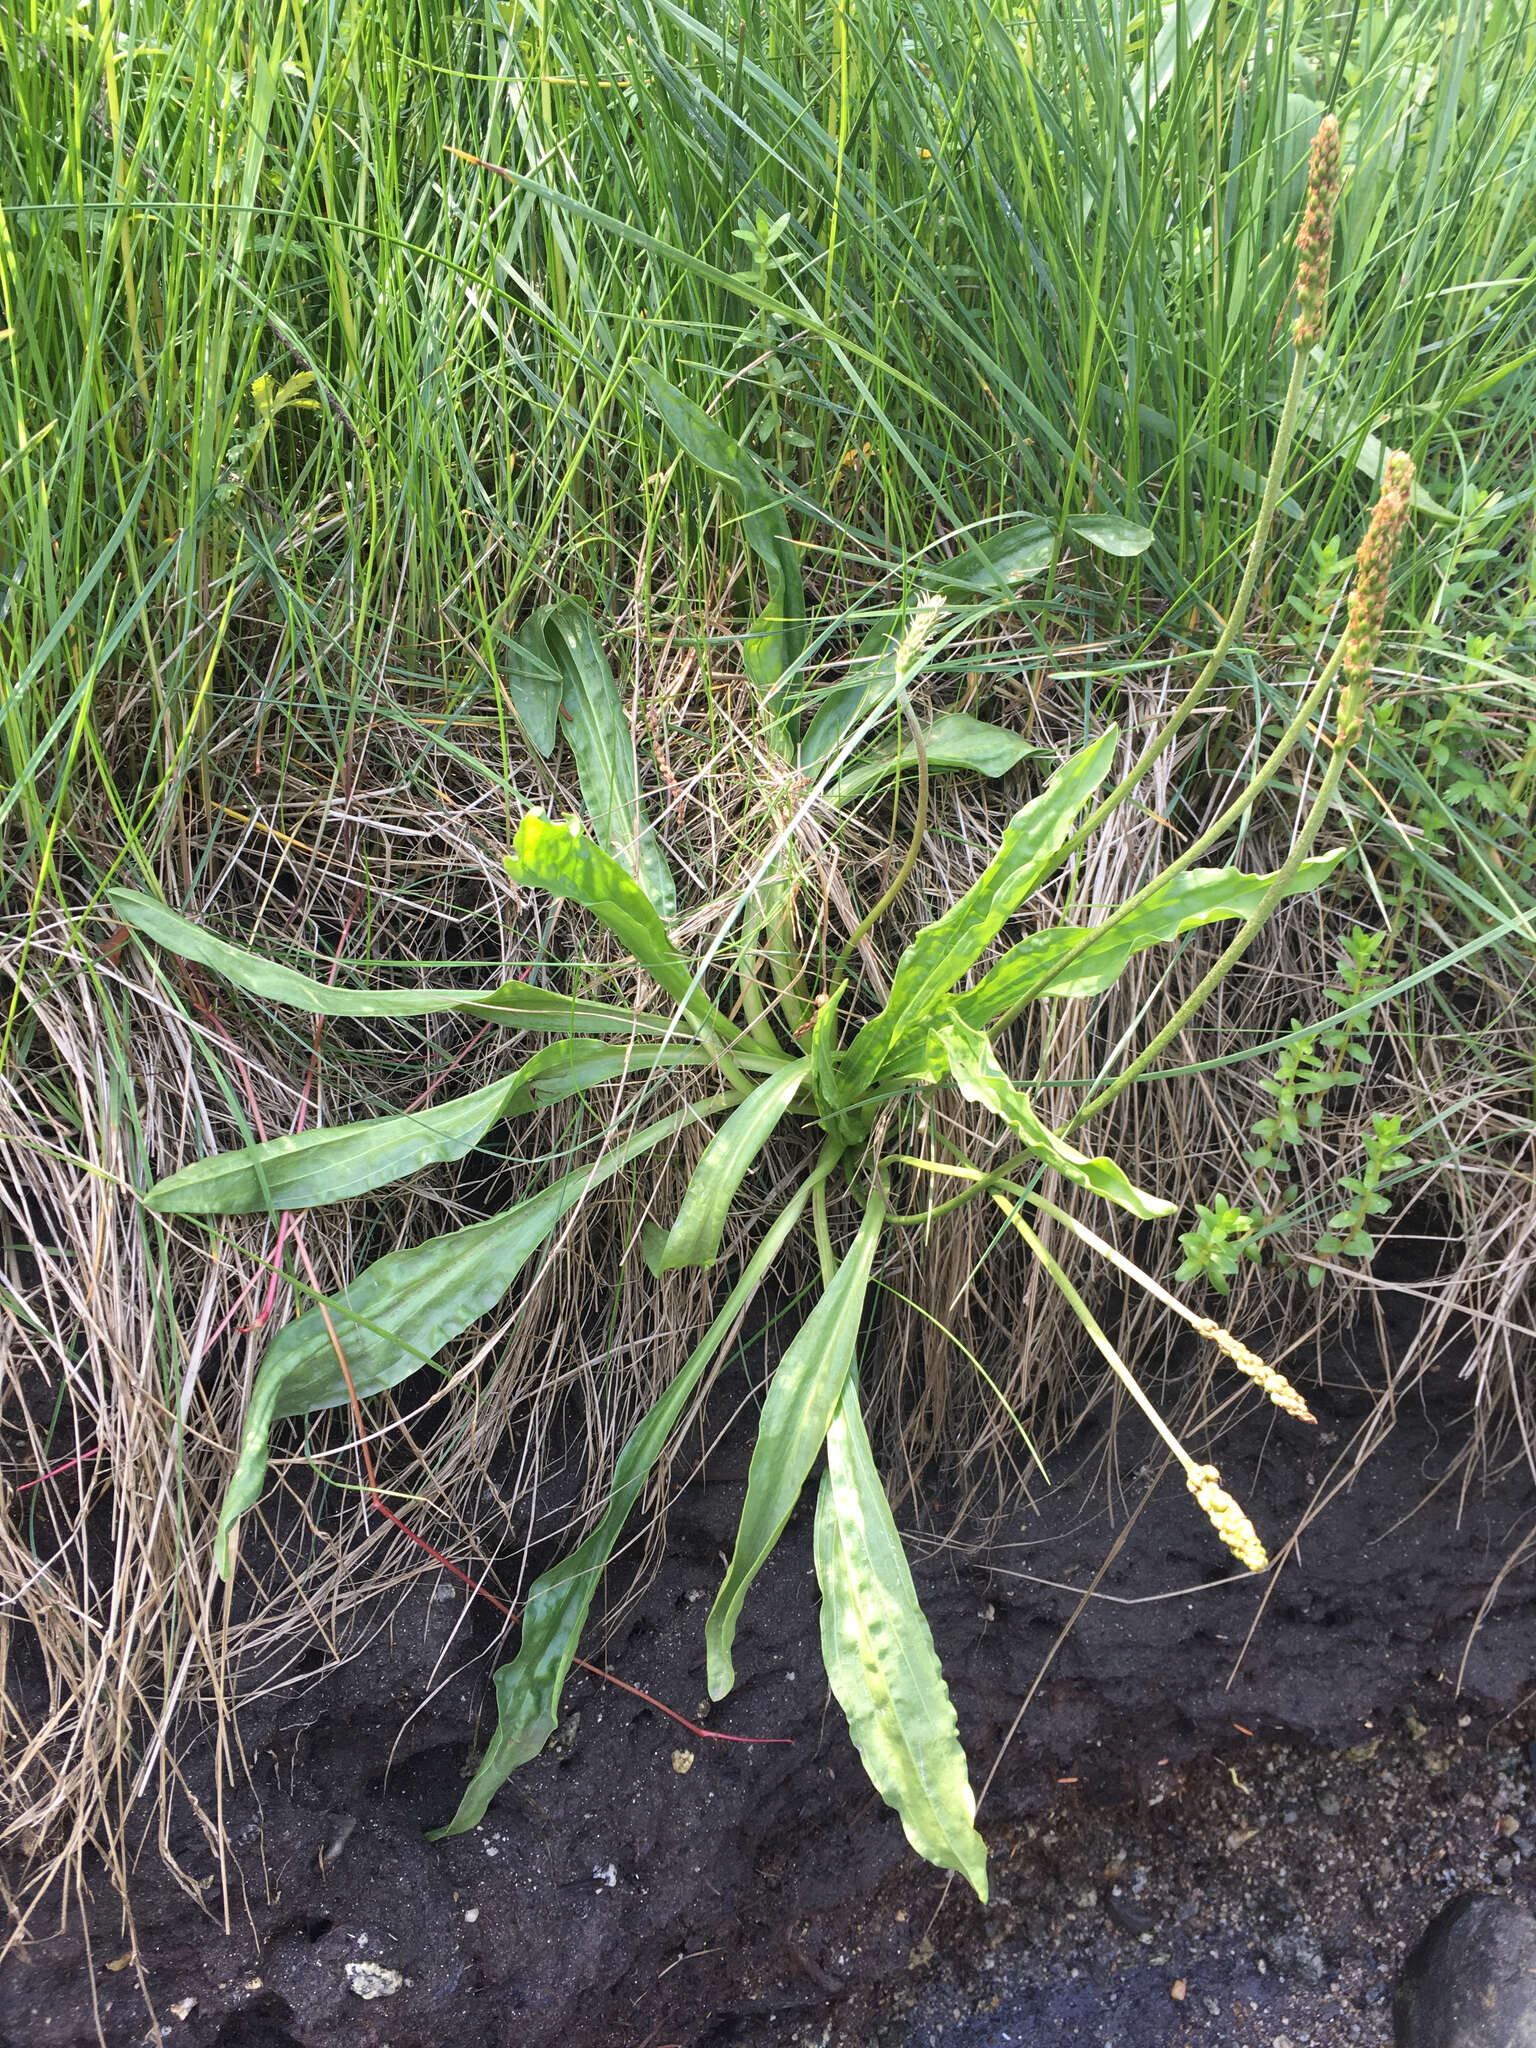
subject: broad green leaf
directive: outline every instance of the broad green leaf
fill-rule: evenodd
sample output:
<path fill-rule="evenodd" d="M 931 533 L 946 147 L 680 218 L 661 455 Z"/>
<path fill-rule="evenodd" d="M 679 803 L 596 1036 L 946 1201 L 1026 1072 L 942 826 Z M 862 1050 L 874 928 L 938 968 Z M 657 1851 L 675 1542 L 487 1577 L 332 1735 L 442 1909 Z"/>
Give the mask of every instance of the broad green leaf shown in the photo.
<path fill-rule="evenodd" d="M 638 766 L 633 735 L 591 613 L 580 602 L 568 601 L 540 612 L 548 656 L 561 675 L 562 730 L 574 756 L 584 805 L 595 838 L 639 883 L 664 921 L 676 915 L 676 895 L 672 876 L 641 805 Z"/>
<path fill-rule="evenodd" d="M 565 996 L 515 980 L 490 990 L 361 990 L 331 986 L 221 940 L 145 894 L 116 888 L 108 892 L 109 904 L 120 921 L 179 956 L 216 972 L 233 985 L 260 998 L 324 1016 L 371 1017 L 411 1017 L 458 1011 L 481 1015 L 510 1028 L 561 1033 L 595 1032 L 606 1035 L 667 1034 L 674 1028 L 670 1019 L 648 1017 L 620 1007 Z"/>
<path fill-rule="evenodd" d="M 798 556 L 790 537 L 782 499 L 769 483 L 761 465 L 702 410 L 648 365 L 636 364 L 636 374 L 671 433 L 691 458 L 734 492 L 742 505 L 741 530 L 748 545 L 765 567 L 769 589 L 768 602 L 751 625 L 743 641 L 743 659 L 748 675 L 780 723 L 797 708 L 798 684 L 781 690 L 782 681 L 802 658 L 806 643 L 804 589 Z"/>
<path fill-rule="evenodd" d="M 1070 532 L 1097 549 L 1120 558 L 1133 558 L 1145 553 L 1155 538 L 1151 529 L 1117 515 L 1082 515 L 1070 518 L 1067 523 Z"/>
<path fill-rule="evenodd" d="M 854 1374 L 849 1373 L 826 1437 L 827 1461 L 815 1514 L 814 1557 L 822 1594 L 821 1635 L 826 1672 L 871 1782 L 898 1815 L 911 1847 L 931 1864 L 961 1873 L 985 1903 L 988 1893 L 985 1845 L 974 1826 L 975 1804 L 951 1698 L 865 1431 Z"/>
<path fill-rule="evenodd" d="M 661 1261 L 663 1270 L 713 1266 L 730 1207 L 746 1174 L 794 1098 L 810 1077 L 810 1060 L 792 1062 L 760 1083 L 715 1132 L 692 1174 Z"/>
<path fill-rule="evenodd" d="M 1058 552 L 1053 530 L 1048 521 L 1035 517 L 968 547 L 953 559 L 933 561 L 925 565 L 925 575 L 939 590 L 958 598 L 1010 596 L 1022 582 L 1049 569 Z"/>
<path fill-rule="evenodd" d="M 959 713 L 948 713 L 936 719 L 923 734 L 929 772 L 969 771 L 995 778 L 1009 771 L 1036 749 L 1018 735 Z M 835 804 L 854 804 L 900 769 L 910 777 L 915 773 L 915 756 L 911 736 L 903 727 L 897 739 L 855 759 L 833 785 L 830 794 Z"/>
<path fill-rule="evenodd" d="M 664 1065 L 707 1064 L 709 1055 L 693 1047 L 616 1047 L 589 1040 L 570 1040 L 542 1048 L 514 1073 L 458 1099 L 391 1116 L 286 1135 L 200 1160 L 155 1184 L 145 1201 L 157 1214 L 219 1215 L 297 1211 L 364 1194 L 429 1165 L 463 1159 L 497 1121 L 583 1092 L 604 1082 Z"/>
<path fill-rule="evenodd" d="M 1178 1204 L 1148 1194 L 1134 1186 L 1111 1159 L 1080 1154 L 1037 1117 L 1026 1095 L 1019 1091 L 998 1063 L 984 1034 L 952 1017 L 939 1025 L 934 1034 L 943 1048 L 953 1083 L 967 1099 L 989 1108 L 1002 1117 L 1034 1157 L 1066 1179 L 1122 1207 L 1144 1221 L 1177 1213 Z"/>
<path fill-rule="evenodd" d="M 745 1594 L 775 1546 L 819 1452 L 853 1360 L 869 1280 L 885 1208 L 878 1189 L 870 1195 L 856 1239 L 824 1293 L 787 1348 L 769 1383 L 749 1469 L 748 1484 L 731 1563 L 706 1625 L 708 1687 L 712 1699 L 724 1698 L 734 1686 L 732 1645 Z"/>
<path fill-rule="evenodd" d="M 563 686 L 561 672 L 552 661 L 545 640 L 545 627 L 550 607 L 540 608 L 516 634 L 499 635 L 503 656 L 503 676 L 513 707 L 529 740 L 539 754 L 547 759 L 553 751 L 558 733 L 558 717 Z"/>
<path fill-rule="evenodd" d="M 329 1332 L 333 1327 L 360 1401 L 398 1384 L 499 1302 L 526 1263 L 582 1197 L 680 1129 L 698 1110 L 689 1108 L 670 1115 L 497 1217 L 452 1232 L 376 1261 L 324 1306 L 308 1310 L 280 1332 L 261 1363 L 246 1414 L 238 1463 L 220 1513 L 217 1548 L 220 1572 L 227 1578 L 233 1569 L 229 1537 L 237 1520 L 259 1497 L 266 1473 L 270 1427 L 279 1419 L 348 1404 L 350 1397 Z"/>
<path fill-rule="evenodd" d="M 1016 1009 L 1021 1002 L 1049 997 L 1078 998 L 1100 993 L 1118 979 L 1130 958 L 1156 944 L 1168 942 L 1198 926 L 1250 916 L 1273 883 L 1274 874 L 1249 874 L 1234 868 L 1196 869 L 1175 876 L 1126 917 L 1112 917 L 1102 928 L 1058 928 L 1034 934 L 1009 950 L 971 991 L 954 998 L 953 1010 L 965 1023 L 981 1028 Z M 1320 887 L 1343 857 L 1343 849 L 1302 863 L 1286 895 L 1308 893 Z M 1055 967 L 1084 939 L 1090 942 L 1077 960 L 1057 972 Z"/>
<path fill-rule="evenodd" d="M 900 958 L 885 1009 L 862 1029 L 849 1049 L 843 1068 L 846 1098 L 852 1100 L 870 1087 L 903 1037 L 922 1037 L 931 1017 L 954 984 L 990 946 L 1013 911 L 1052 869 L 1079 810 L 1109 771 L 1118 730 L 1114 726 L 1056 771 L 1040 795 L 1018 812 L 1005 831 L 999 851 L 982 876 L 949 912 L 919 933 Z"/>
<path fill-rule="evenodd" d="M 588 836 L 574 819 L 556 822 L 533 810 L 522 819 L 505 865 L 513 883 L 540 888 L 589 909 L 695 1023 L 728 1030 L 695 982 L 692 970 L 671 941 L 650 899 L 624 868 Z"/>
<path fill-rule="evenodd" d="M 534 1581 L 522 1614 L 519 1654 L 495 1673 L 498 1726 L 449 1826 L 433 1832 L 432 1839 L 463 1832 L 479 1823 L 493 1794 L 511 1773 L 539 1753 L 556 1727 L 560 1700 L 598 1580 L 660 1452 L 698 1382 L 756 1292 L 802 1214 L 812 1184 L 807 1180 L 780 1214 L 698 1346 L 626 1442 L 616 1464 L 609 1503 L 600 1521 L 571 1555 Z"/>

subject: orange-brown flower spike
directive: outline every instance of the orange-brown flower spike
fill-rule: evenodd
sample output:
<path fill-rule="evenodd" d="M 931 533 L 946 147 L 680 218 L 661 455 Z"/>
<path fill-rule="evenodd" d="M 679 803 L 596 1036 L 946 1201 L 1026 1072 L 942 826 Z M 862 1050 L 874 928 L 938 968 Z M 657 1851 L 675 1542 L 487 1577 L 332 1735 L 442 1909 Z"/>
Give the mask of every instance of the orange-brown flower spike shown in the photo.
<path fill-rule="evenodd" d="M 1366 534 L 1357 552 L 1355 580 L 1349 596 L 1342 665 L 1347 684 L 1360 696 L 1369 685 L 1380 648 L 1391 569 L 1411 510 L 1414 471 L 1411 457 L 1400 450 L 1387 455 L 1380 492 Z"/>
<path fill-rule="evenodd" d="M 1335 209 L 1341 188 L 1339 125 L 1334 115 L 1324 115 L 1312 144 L 1305 209 L 1297 243 L 1297 290 L 1298 312 L 1292 334 L 1297 350 L 1306 350 L 1321 340 L 1324 330 Z"/>

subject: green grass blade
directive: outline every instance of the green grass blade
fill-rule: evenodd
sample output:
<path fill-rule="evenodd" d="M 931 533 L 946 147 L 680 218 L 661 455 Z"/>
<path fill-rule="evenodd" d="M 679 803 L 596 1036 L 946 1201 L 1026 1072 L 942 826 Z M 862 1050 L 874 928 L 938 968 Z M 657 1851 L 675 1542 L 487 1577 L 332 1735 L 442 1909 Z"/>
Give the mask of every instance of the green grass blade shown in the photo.
<path fill-rule="evenodd" d="M 953 1083 L 967 1099 L 991 1109 L 1005 1121 L 1035 1158 L 1068 1180 L 1120 1206 L 1143 1221 L 1176 1214 L 1179 1204 L 1148 1194 L 1134 1186 L 1120 1168 L 1106 1157 L 1087 1157 L 1068 1145 L 1037 1116 L 1029 1101 L 997 1063 L 985 1034 L 953 1019 L 940 1025 L 934 1034 L 942 1045 Z"/>
<path fill-rule="evenodd" d="M 798 688 L 780 689 L 784 679 L 802 658 L 806 642 L 804 588 L 798 556 L 790 536 L 781 496 L 771 487 L 759 463 L 701 409 L 648 365 L 638 364 L 635 371 L 671 434 L 691 457 L 739 498 L 743 509 L 741 525 L 744 538 L 763 565 L 768 581 L 768 603 L 753 621 L 743 642 L 742 661 L 765 704 L 771 704 L 776 721 L 788 717 L 795 708 Z"/>
<path fill-rule="evenodd" d="M 489 990 L 359 990 L 327 984 L 220 939 L 150 897 L 134 891 L 114 889 L 107 892 L 111 908 L 125 925 L 184 959 L 208 968 L 236 987 L 259 998 L 324 1016 L 368 1018 L 425 1016 L 458 1011 L 484 1016 L 509 1028 L 547 1032 L 586 1031 L 625 1036 L 637 1029 L 662 1035 L 673 1028 L 669 1020 L 564 995 L 515 980 Z"/>
<path fill-rule="evenodd" d="M 335 1329 L 359 1400 L 398 1384 L 498 1303 L 527 1262 L 581 1197 L 675 1133 L 700 1110 L 691 1108 L 666 1117 L 503 1214 L 376 1261 L 324 1307 L 309 1309 L 281 1331 L 262 1361 L 246 1414 L 238 1463 L 221 1508 L 218 1533 L 219 1570 L 227 1578 L 232 1570 L 231 1533 L 238 1519 L 259 1497 L 265 1477 L 271 1426 L 280 1419 L 347 1404 L 350 1397 L 326 1323 Z"/>
<path fill-rule="evenodd" d="M 821 1637 L 826 1673 L 872 1784 L 899 1816 L 908 1842 L 928 1863 L 963 1874 L 984 1903 L 988 1896 L 985 1845 L 974 1826 L 975 1805 L 953 1705 L 865 1430 L 854 1374 L 849 1374 L 826 1436 L 827 1464 L 816 1503 L 814 1561 L 822 1594 Z"/>
<path fill-rule="evenodd" d="M 726 1219 L 742 1181 L 796 1095 L 810 1078 L 811 1066 L 809 1059 L 793 1062 L 761 1082 L 715 1133 L 693 1172 L 659 1263 L 663 1271 L 693 1266 L 706 1267 L 714 1265 Z"/>
<path fill-rule="evenodd" d="M 722 1699 L 735 1685 L 731 1648 L 745 1594 L 779 1538 L 820 1449 L 851 1367 L 885 1207 L 878 1190 L 870 1194 L 856 1240 L 776 1368 L 762 1409 L 733 1556 L 706 1626 L 708 1685 L 711 1698 Z"/>

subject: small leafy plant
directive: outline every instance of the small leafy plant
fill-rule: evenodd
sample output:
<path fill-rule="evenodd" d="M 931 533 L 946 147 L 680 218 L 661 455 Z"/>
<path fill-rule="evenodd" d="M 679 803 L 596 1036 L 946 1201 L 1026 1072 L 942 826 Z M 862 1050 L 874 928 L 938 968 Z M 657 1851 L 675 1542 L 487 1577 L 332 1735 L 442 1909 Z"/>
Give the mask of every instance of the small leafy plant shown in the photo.
<path fill-rule="evenodd" d="M 406 1114 L 287 1136 L 196 1162 L 157 1184 L 147 1200 L 162 1215 L 278 1214 L 376 1190 L 431 1163 L 462 1159 L 495 1123 L 617 1080 L 637 1083 L 591 1158 L 496 1215 L 379 1260 L 279 1332 L 258 1372 L 218 1530 L 219 1569 L 233 1573 L 239 1520 L 261 1495 L 275 1423 L 362 1402 L 400 1383 L 490 1310 L 577 1205 L 702 1121 L 713 1128 L 671 1225 L 646 1250 L 654 1270 L 713 1267 L 748 1175 L 771 1138 L 799 1130 L 801 1169 L 684 1365 L 621 1449 L 605 1511 L 575 1550 L 533 1583 L 516 1656 L 496 1673 L 497 1728 L 444 1835 L 474 1827 L 500 1784 L 549 1740 L 598 1579 L 672 1430 L 736 1324 L 807 1217 L 820 1264 L 822 1290 L 777 1362 L 763 1401 L 733 1553 L 705 1628 L 710 1696 L 729 1694 L 742 1606 L 820 1460 L 814 1543 L 826 1671 L 869 1775 L 920 1854 L 986 1893 L 986 1859 L 953 1708 L 867 1434 L 857 1355 L 868 1296 L 889 1235 L 984 1197 L 1038 1259 L 1185 1471 L 1189 1491 L 1243 1564 L 1260 1570 L 1266 1555 L 1248 1516 L 1168 1430 L 1030 1220 L 1044 1214 L 1182 1315 L 1288 1413 L 1310 1420 L 1297 1392 L 1227 1331 L 1188 1309 L 1047 1193 L 1059 1180 L 1146 1221 L 1174 1214 L 1173 1201 L 1135 1186 L 1112 1159 L 1076 1148 L 1072 1131 L 1148 1069 L 1283 899 L 1321 884 L 1341 855 L 1310 855 L 1362 722 L 1391 551 L 1406 515 L 1411 468 L 1395 456 L 1360 559 L 1349 632 L 1242 793 L 1169 867 L 1095 923 L 1055 925 L 1005 943 L 1010 920 L 1143 779 L 1216 678 L 1254 588 L 1297 410 L 1305 348 L 1298 347 L 1241 592 L 1211 657 L 1162 731 L 1105 795 L 1120 736 L 1111 724 L 1064 762 L 1010 821 L 986 869 L 957 902 L 899 949 L 883 1001 L 872 995 L 858 963 L 916 860 L 935 772 L 1003 773 L 1026 751 L 1017 737 L 955 711 L 920 719 L 911 692 L 948 606 L 1008 603 L 1055 558 L 1059 537 L 1037 520 L 1002 532 L 934 570 L 932 590 L 873 625 L 846 673 L 822 687 L 809 682 L 804 592 L 782 505 L 755 458 L 653 371 L 640 378 L 667 432 L 731 494 L 768 592 L 741 645 L 770 746 L 791 774 L 846 807 L 898 774 L 916 778 L 916 830 L 895 878 L 826 972 L 798 931 L 791 825 L 777 837 L 733 934 L 696 956 L 672 936 L 677 889 L 642 806 L 634 743 L 591 616 L 572 603 L 540 610 L 508 645 L 509 688 L 532 744 L 547 755 L 564 735 L 576 763 L 586 819 L 524 815 L 506 863 L 511 884 L 577 906 L 606 929 L 660 996 L 640 1009 L 510 981 L 495 989 L 367 992 L 324 984 L 219 940 L 142 894 L 116 890 L 110 902 L 123 924 L 257 996 L 327 1016 L 411 1016 L 458 1010 L 546 1040 L 512 1072 L 464 1097 Z M 998 1058 L 999 1035 L 1027 1005 L 1105 991 L 1134 956 L 1220 921 L 1239 928 L 1190 999 L 1064 1131 L 1050 1128 Z M 1274 874 L 1196 865 L 1271 782 L 1343 668 L 1328 771 Z M 1337 185 L 1337 132 L 1328 122 L 1314 151 L 1297 338 L 1316 340 L 1326 279 L 1326 219 Z M 934 1098 L 949 1090 L 990 1111 L 1012 1140 L 1011 1156 L 990 1170 L 926 1148 Z M 1139 553 L 1151 536 L 1114 514 L 1067 521 L 1068 534 L 1114 555 Z M 646 1079 L 691 1068 L 705 1092 L 657 1115 Z M 1359 1189 L 1361 1221 L 1379 1198 L 1368 1172 Z"/>

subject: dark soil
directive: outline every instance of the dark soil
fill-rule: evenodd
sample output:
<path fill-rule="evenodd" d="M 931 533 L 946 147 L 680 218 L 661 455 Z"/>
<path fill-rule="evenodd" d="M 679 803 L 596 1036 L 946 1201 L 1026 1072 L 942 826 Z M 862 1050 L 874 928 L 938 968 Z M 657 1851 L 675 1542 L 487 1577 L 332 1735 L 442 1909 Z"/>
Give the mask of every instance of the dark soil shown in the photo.
<path fill-rule="evenodd" d="M 504 1790 L 474 1834 L 433 1847 L 421 1831 L 451 1814 L 464 1784 L 468 1732 L 489 1712 L 477 1628 L 447 1578 L 425 1577 L 372 1652 L 241 1722 L 250 1776 L 223 1788 L 230 1893 L 222 1895 L 211 1820 L 172 1845 L 207 1888 L 203 1913 L 164 1874 L 151 1835 L 140 1858 L 131 1933 L 105 1883 L 60 1933 L 44 1930 L 0 1970 L 0 2048 L 144 2041 L 152 2021 L 177 2048 L 477 2048 L 663 2044 L 1074 2041 L 1141 2043 L 1386 2041 L 1389 1974 L 1436 1904 L 1465 1884 L 1530 1889 L 1536 1802 L 1517 1706 L 1536 1684 L 1536 1573 L 1511 1574 L 1473 1637 L 1479 1604 L 1531 1515 L 1530 1474 L 1518 1467 L 1483 1493 L 1436 1485 L 1466 1442 L 1467 1388 L 1447 1369 L 1402 1403 L 1393 1433 L 1315 1520 L 1271 1589 L 1233 1578 L 1182 1486 L 1164 1476 L 1101 1578 L 1094 1577 L 1157 1467 L 1129 1425 L 1117 1437 L 1123 1496 L 1107 1498 L 1102 1417 L 1090 1422 L 1041 1509 L 1010 1517 L 982 1562 L 937 1545 L 916 1569 L 979 1784 L 1047 1664 L 982 1810 L 995 1896 L 987 1909 L 916 1862 L 863 1776 L 821 1675 L 805 1508 L 748 1602 L 738 1643 L 739 1692 L 710 1718 L 728 1732 L 794 1737 L 792 1749 L 700 1742 L 640 1702 L 577 1673 L 557 1742 Z M 611 1669 L 689 1713 L 703 1699 L 703 1620 L 740 1503 L 745 1453 L 718 1454 L 673 1510 L 665 1565 L 606 1653 Z M 1382 1366 L 1370 1356 L 1310 1392 L 1319 1432 L 1257 1411 L 1219 1447 L 1225 1481 L 1270 1533 L 1293 1525 L 1359 1426 Z M 354 1986 L 359 1962 L 399 1975 L 394 1993 L 367 2001 Z M 457 1621 L 459 1675 L 444 1686 L 438 1658 Z M 210 1768 L 188 1765 L 208 1816 L 216 1812 Z"/>

